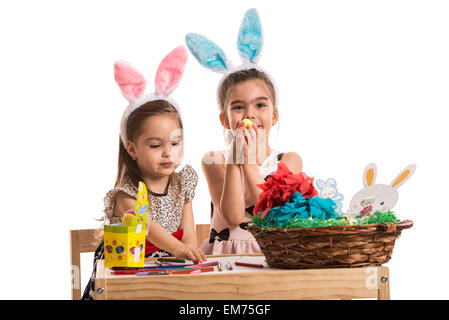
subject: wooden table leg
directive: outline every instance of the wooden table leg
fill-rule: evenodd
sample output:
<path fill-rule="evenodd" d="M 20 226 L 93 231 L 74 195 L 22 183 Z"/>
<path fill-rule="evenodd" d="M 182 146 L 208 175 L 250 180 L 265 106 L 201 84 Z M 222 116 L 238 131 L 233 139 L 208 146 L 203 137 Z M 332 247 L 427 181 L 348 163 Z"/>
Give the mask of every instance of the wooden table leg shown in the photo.
<path fill-rule="evenodd" d="M 390 300 L 390 282 L 389 271 L 388 267 L 379 267 L 378 280 L 379 287 L 378 294 L 378 300 Z"/>

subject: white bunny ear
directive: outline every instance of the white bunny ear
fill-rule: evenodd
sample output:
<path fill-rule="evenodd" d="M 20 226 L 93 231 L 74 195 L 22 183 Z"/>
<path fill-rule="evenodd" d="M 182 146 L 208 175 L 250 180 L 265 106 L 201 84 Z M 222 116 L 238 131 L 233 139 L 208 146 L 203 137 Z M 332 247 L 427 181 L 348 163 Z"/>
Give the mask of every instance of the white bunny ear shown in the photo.
<path fill-rule="evenodd" d="M 156 73 L 155 81 L 156 89 L 158 93 L 167 96 L 174 90 L 182 77 L 187 60 L 187 49 L 183 46 L 179 46 L 172 51 L 164 58 L 160 64 Z"/>
<path fill-rule="evenodd" d="M 263 44 L 262 29 L 259 16 L 256 9 L 249 9 L 245 14 L 244 18 L 241 25 L 239 32 L 238 41 L 238 49 L 241 57 L 244 62 L 257 63 L 261 53 Z"/>
<path fill-rule="evenodd" d="M 371 186 L 371 185 L 375 184 L 376 179 L 377 175 L 377 167 L 375 163 L 371 163 L 367 165 L 364 171 L 363 178 L 363 183 L 365 187 Z"/>
<path fill-rule="evenodd" d="M 326 181 L 326 185 L 329 186 L 336 186 L 337 183 L 336 183 L 335 179 L 331 178 L 330 178 Z"/>
<path fill-rule="evenodd" d="M 392 181 L 391 186 L 394 188 L 398 188 L 403 184 L 412 176 L 416 169 L 416 165 L 414 164 L 408 166 Z"/>
<path fill-rule="evenodd" d="M 317 179 L 316 182 L 317 188 L 318 186 L 321 190 L 322 189 L 326 187 L 326 183 L 323 181 L 319 179 Z"/>
<path fill-rule="evenodd" d="M 114 77 L 122 92 L 126 99 L 130 101 L 135 101 L 139 99 L 143 95 L 146 85 L 146 81 L 144 77 L 140 74 L 138 70 L 128 63 L 124 61 L 117 61 L 114 66 Z"/>

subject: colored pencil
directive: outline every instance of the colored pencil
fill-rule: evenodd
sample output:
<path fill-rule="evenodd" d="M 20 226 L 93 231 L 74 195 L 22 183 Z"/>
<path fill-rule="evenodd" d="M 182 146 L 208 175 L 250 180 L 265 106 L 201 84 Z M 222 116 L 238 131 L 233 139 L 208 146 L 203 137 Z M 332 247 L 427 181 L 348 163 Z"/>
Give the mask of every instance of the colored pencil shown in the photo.
<path fill-rule="evenodd" d="M 215 266 L 218 265 L 218 261 L 214 261 L 212 262 L 204 263 L 192 265 L 185 267 L 188 268 L 205 267 Z"/>
<path fill-rule="evenodd" d="M 114 275 L 135 275 L 135 274 L 144 272 L 149 273 L 154 273 L 167 272 L 171 270 L 119 270 L 117 271 L 112 271 L 111 274 Z M 176 270 L 178 270 L 177 268 Z"/>
<path fill-rule="evenodd" d="M 158 258 L 157 261 L 166 262 L 174 262 L 185 263 L 186 261 L 182 259 L 170 258 L 165 258 L 161 257 L 163 258 Z"/>
<path fill-rule="evenodd" d="M 159 270 L 161 271 L 156 271 L 154 272 L 150 271 L 146 271 L 135 273 L 136 276 L 144 276 L 161 275 L 169 275 L 170 273 L 170 271 L 166 270 Z"/>
<path fill-rule="evenodd" d="M 150 270 L 165 269 L 182 268 L 190 266 L 195 266 L 192 264 L 183 264 L 183 265 L 163 266 L 150 266 L 138 268 L 136 267 L 112 267 L 112 270 L 117 271 L 131 271 L 136 270 L 145 271 Z"/>
<path fill-rule="evenodd" d="M 174 271 L 170 272 L 170 274 L 175 275 L 184 274 L 188 274 L 197 273 L 199 270 L 202 273 L 206 272 L 210 272 L 214 271 L 214 268 L 212 267 L 206 267 L 208 268 L 194 269 L 195 270 L 188 269 L 190 270 Z"/>
<path fill-rule="evenodd" d="M 235 265 L 240 266 L 256 268 L 262 268 L 265 267 L 261 264 L 259 264 L 245 263 L 236 261 L 235 264 Z"/>
<path fill-rule="evenodd" d="M 169 268 L 163 269 L 141 270 L 143 269 L 137 270 L 122 270 L 112 271 L 111 274 L 114 275 L 150 275 L 164 274 L 164 272 L 179 274 L 187 274 L 192 272 L 196 270 L 207 270 L 202 272 L 214 271 L 214 267 L 203 267 L 201 268 Z M 181 269 L 183 270 L 178 270 Z"/>

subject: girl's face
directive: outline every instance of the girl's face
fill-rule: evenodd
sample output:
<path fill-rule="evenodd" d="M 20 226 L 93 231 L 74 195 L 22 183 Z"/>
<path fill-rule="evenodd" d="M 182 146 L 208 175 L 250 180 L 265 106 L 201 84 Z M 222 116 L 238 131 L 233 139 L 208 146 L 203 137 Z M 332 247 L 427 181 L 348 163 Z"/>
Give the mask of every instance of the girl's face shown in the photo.
<path fill-rule="evenodd" d="M 267 87 L 263 81 L 256 79 L 252 80 L 248 80 L 237 84 L 229 88 L 225 102 L 225 108 L 224 112 L 220 114 L 220 119 L 222 124 L 225 128 L 235 130 L 237 126 L 238 121 L 242 121 L 244 118 L 248 118 L 257 126 L 258 130 L 265 130 L 267 137 L 271 128 L 277 121 L 277 112 L 274 107 Z"/>
<path fill-rule="evenodd" d="M 171 175 L 181 162 L 183 153 L 182 138 L 182 130 L 177 119 L 171 116 L 162 115 L 148 117 L 142 124 L 142 132 L 135 141 L 128 140 L 127 145 L 127 150 L 131 157 L 137 161 L 137 165 L 141 173 L 144 177 L 157 178 Z"/>

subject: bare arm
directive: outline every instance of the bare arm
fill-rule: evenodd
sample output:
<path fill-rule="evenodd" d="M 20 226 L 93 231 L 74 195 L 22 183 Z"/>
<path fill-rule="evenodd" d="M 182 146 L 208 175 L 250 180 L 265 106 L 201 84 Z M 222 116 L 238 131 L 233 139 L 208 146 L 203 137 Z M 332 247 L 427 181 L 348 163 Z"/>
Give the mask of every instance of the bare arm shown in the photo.
<path fill-rule="evenodd" d="M 245 202 L 240 170 L 239 165 L 233 164 L 226 164 L 224 178 L 223 186 L 223 190 L 220 202 L 220 210 L 223 216 L 230 225 L 235 226 L 239 225 L 243 220 L 245 212 Z"/>
<path fill-rule="evenodd" d="M 113 208 L 113 216 L 117 217 L 121 217 L 126 211 L 132 208 L 133 209 L 137 203 L 136 199 L 129 195 L 123 192 L 118 192 L 115 201 Z"/>
<path fill-rule="evenodd" d="M 256 204 L 259 196 L 262 191 L 258 186 L 257 188 L 257 184 L 261 184 L 265 182 L 264 178 L 262 177 L 256 164 L 247 164 L 243 165 L 243 173 L 245 177 L 247 189 L 248 192 L 252 201 L 251 202 L 252 206 Z"/>
<path fill-rule="evenodd" d="M 182 241 L 183 243 L 192 245 L 197 246 L 197 241 L 196 234 L 194 228 L 194 218 L 192 206 L 192 201 L 188 201 L 184 206 L 183 211 L 183 215 L 180 226 L 184 231 L 183 232 L 183 236 Z"/>
<path fill-rule="evenodd" d="M 203 157 L 202 164 L 202 168 L 206 178 L 213 204 L 219 204 L 221 213 L 227 222 L 231 225 L 237 225 L 242 222 L 244 215 L 244 199 L 241 181 L 241 175 L 238 165 L 232 164 L 225 164 L 225 159 L 220 153 L 208 153 Z M 217 161 L 211 161 L 211 159 L 215 159 Z"/>
<path fill-rule="evenodd" d="M 252 204 L 255 205 L 262 190 L 256 184 L 261 184 L 265 182 L 264 178 L 260 174 L 257 165 L 253 164 L 243 164 L 243 172 L 245 176 L 247 183 L 247 188 L 252 200 Z M 283 154 L 282 160 L 294 175 L 302 171 L 302 161 L 301 157 L 297 154 L 293 152 Z"/>
<path fill-rule="evenodd" d="M 301 157 L 296 153 L 294 152 L 288 152 L 283 155 L 282 160 L 290 170 L 293 174 L 298 174 L 296 173 L 302 172 L 303 165 Z"/>

